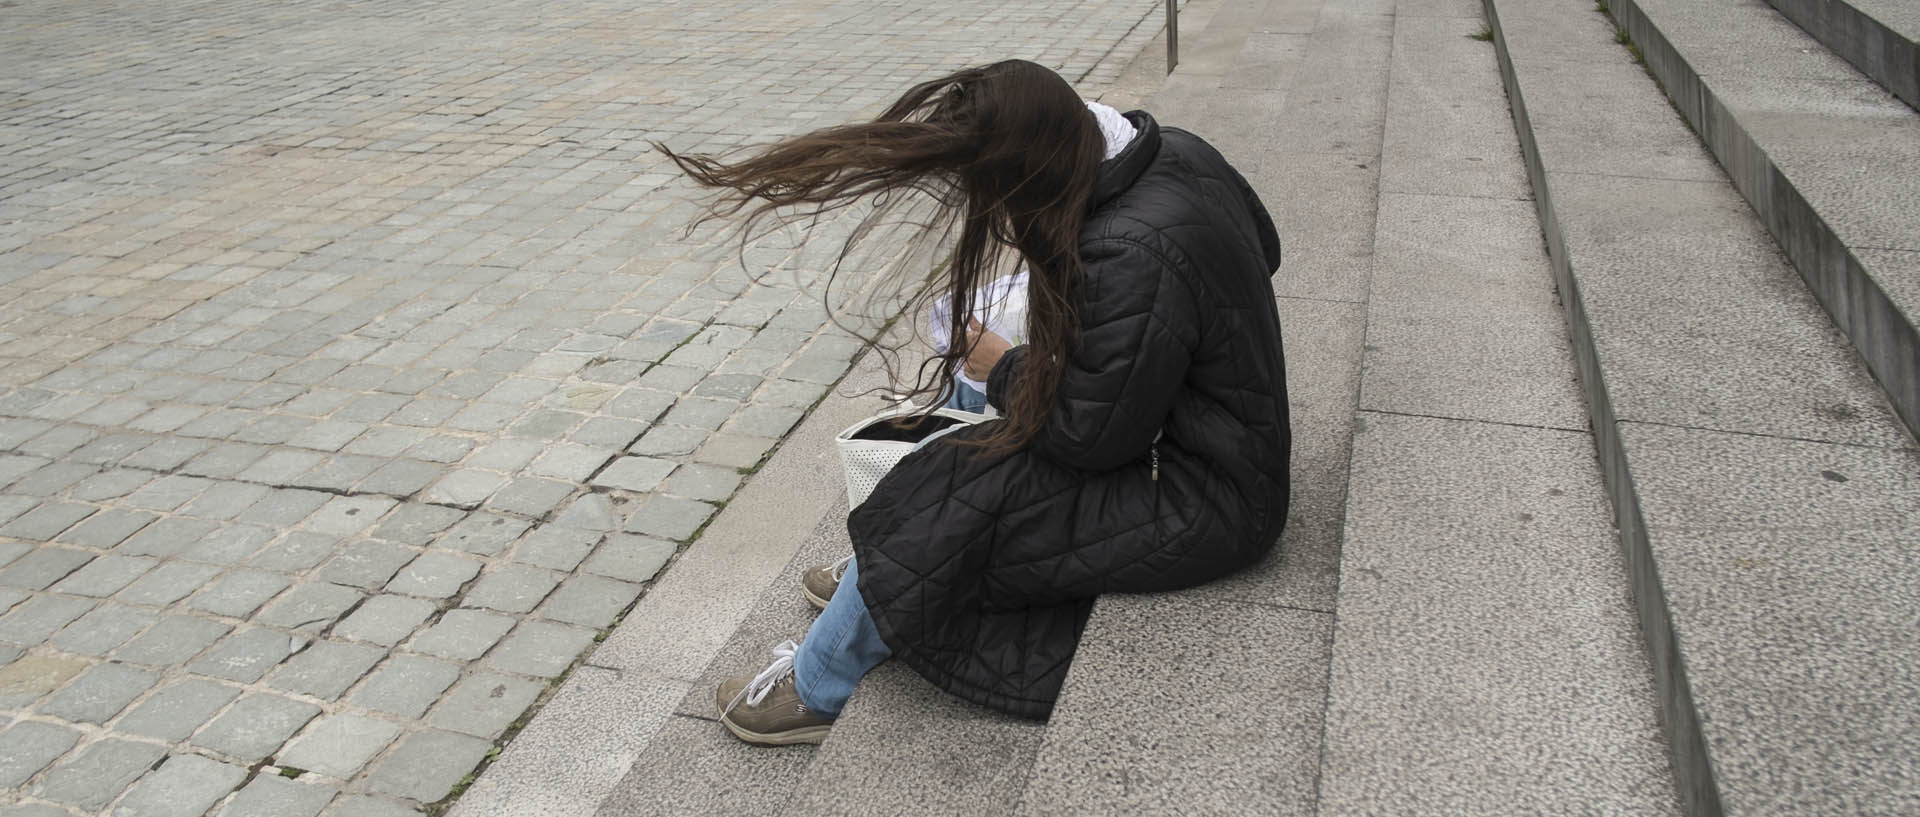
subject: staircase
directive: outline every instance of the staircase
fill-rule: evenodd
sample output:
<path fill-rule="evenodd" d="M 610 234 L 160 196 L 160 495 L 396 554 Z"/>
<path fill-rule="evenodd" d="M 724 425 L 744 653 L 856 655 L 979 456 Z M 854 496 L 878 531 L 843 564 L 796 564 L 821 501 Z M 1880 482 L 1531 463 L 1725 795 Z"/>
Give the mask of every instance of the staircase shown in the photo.
<path fill-rule="evenodd" d="M 1702 0 L 1608 0 L 1661 83 L 1653 82 L 1589 0 L 1192 0 L 1182 13 L 1182 64 L 1140 107 L 1211 140 L 1244 172 L 1275 214 L 1287 257 L 1275 284 L 1286 338 L 1295 433 L 1293 517 L 1274 557 L 1236 577 L 1183 593 L 1102 597 L 1050 722 L 1019 721 L 946 697 L 897 664 L 870 674 L 823 746 L 770 749 L 740 745 L 716 723 L 711 691 L 720 679 L 763 667 L 771 644 L 803 635 L 813 612 L 797 593 L 799 572 L 848 550 L 832 432 L 880 407 L 875 399 L 828 399 L 466 795 L 453 814 L 686 815 L 1531 814 L 1716 815 L 1920 813 L 1920 611 L 1920 465 L 1910 429 L 1912 302 L 1920 287 L 1913 113 L 1763 5 Z M 1780 86 L 1814 95 L 1785 105 L 1747 64 L 1785 65 Z M 1718 153 L 1717 163 L 1660 96 L 1663 84 Z M 839 390 L 850 395 L 881 382 L 869 360 Z"/>

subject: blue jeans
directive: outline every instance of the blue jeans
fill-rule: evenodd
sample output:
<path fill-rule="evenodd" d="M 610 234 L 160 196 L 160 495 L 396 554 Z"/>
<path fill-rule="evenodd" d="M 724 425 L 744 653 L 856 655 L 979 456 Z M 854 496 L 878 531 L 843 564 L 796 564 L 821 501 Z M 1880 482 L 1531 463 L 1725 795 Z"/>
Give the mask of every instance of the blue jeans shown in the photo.
<path fill-rule="evenodd" d="M 827 606 L 807 632 L 794 658 L 796 688 L 801 700 L 809 710 L 826 717 L 838 717 L 863 675 L 892 655 L 884 643 L 857 587 L 857 561 L 850 561 L 838 588 Z"/>
<path fill-rule="evenodd" d="M 857 587 L 858 561 L 850 558 L 844 574 L 827 606 L 812 624 L 795 654 L 794 665 L 796 689 L 803 704 L 814 713 L 827 717 L 838 717 L 863 675 L 893 654 L 883 641 Z M 927 437 L 915 446 L 916 451 L 942 436 L 968 426 L 955 425 Z M 959 399 L 969 393 L 978 397 L 979 405 L 984 406 L 985 396 L 963 384 L 955 384 L 963 392 L 954 398 Z"/>
<path fill-rule="evenodd" d="M 986 395 L 962 382 L 957 380 L 953 383 L 955 390 L 943 404 L 943 407 L 978 413 L 984 413 L 988 404 Z"/>

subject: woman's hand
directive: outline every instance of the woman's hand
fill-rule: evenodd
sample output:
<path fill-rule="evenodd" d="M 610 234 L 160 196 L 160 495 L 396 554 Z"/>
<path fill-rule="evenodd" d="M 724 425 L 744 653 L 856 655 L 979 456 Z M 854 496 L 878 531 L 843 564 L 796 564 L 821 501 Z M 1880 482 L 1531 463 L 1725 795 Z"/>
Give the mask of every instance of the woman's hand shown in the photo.
<path fill-rule="evenodd" d="M 977 319 L 970 319 L 966 332 L 967 354 L 962 369 L 968 377 L 978 381 L 986 381 L 997 363 L 1011 347 L 1007 341 L 997 334 L 987 330 Z"/>

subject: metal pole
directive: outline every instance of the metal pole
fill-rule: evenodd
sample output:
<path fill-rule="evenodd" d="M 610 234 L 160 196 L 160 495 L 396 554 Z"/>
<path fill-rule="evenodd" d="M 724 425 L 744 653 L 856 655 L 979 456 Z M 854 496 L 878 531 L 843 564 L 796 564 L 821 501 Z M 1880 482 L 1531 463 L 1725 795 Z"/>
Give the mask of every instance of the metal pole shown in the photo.
<path fill-rule="evenodd" d="M 1178 37 L 1177 6 L 1178 0 L 1166 0 L 1167 55 L 1167 71 L 1170 75 L 1178 63 Z"/>

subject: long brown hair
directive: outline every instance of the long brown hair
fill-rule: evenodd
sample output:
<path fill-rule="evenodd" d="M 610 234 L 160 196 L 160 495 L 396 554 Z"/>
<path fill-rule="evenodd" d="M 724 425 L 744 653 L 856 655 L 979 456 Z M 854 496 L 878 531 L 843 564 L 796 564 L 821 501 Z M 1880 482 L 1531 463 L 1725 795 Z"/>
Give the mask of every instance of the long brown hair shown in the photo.
<path fill-rule="evenodd" d="M 873 121 L 820 129 L 756 149 L 738 161 L 678 153 L 654 144 L 696 182 L 720 191 L 707 210 L 707 217 L 740 218 L 746 226 L 779 212 L 813 219 L 861 201 L 881 204 L 862 218 L 839 256 L 843 261 L 857 242 L 886 219 L 890 204 L 916 197 L 932 202 L 933 215 L 915 223 L 919 235 L 950 245 L 946 263 L 915 272 L 919 289 L 907 308 L 916 310 L 930 298 L 951 299 L 948 351 L 924 362 L 909 393 L 916 395 L 951 393 L 955 371 L 968 353 L 964 338 L 975 290 L 1008 268 L 1006 254 L 1013 251 L 1029 268 L 1026 350 L 999 428 L 981 443 L 992 453 L 1024 446 L 1044 423 L 1078 327 L 1068 294 L 1082 273 L 1078 243 L 1103 154 L 1100 128 L 1070 85 L 1051 70 L 1031 62 L 1012 60 L 964 70 L 914 86 Z M 879 346 L 878 332 L 860 334 L 869 345 Z"/>

